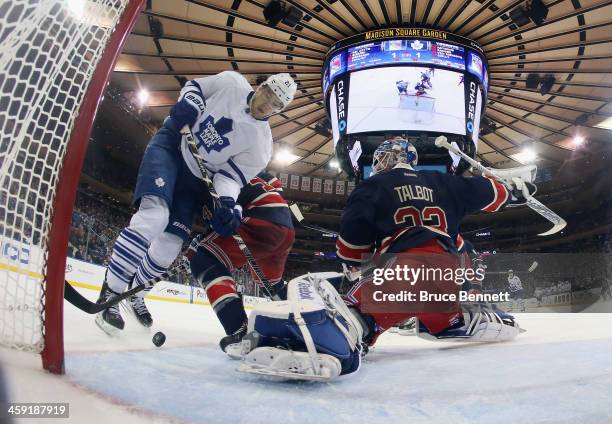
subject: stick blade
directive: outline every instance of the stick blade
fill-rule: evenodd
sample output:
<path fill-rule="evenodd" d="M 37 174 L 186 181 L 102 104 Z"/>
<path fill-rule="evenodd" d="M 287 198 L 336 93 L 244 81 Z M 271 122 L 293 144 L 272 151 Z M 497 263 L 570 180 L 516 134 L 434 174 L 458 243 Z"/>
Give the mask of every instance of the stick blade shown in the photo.
<path fill-rule="evenodd" d="M 545 232 L 538 234 L 538 236 L 546 236 L 555 234 L 559 232 L 565 228 L 567 224 L 565 220 L 561 219 L 561 222 L 560 222 L 556 224 L 549 230 Z"/>
<path fill-rule="evenodd" d="M 79 309 L 89 314 L 94 314 L 99 312 L 105 308 L 100 309 L 98 304 L 94 303 L 90 301 L 79 293 L 72 285 L 65 281 L 64 288 L 64 298 L 70 303 Z"/>
<path fill-rule="evenodd" d="M 446 145 L 447 143 L 447 139 L 445 136 L 441 135 L 442 136 L 439 136 L 435 139 L 434 144 L 438 147 L 442 147 Z"/>

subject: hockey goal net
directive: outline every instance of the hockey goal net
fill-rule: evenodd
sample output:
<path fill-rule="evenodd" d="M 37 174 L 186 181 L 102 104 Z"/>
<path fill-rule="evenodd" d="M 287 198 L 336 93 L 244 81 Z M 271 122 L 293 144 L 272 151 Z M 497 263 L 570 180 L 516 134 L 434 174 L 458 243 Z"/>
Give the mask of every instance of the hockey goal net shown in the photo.
<path fill-rule="evenodd" d="M 11 0 L 0 2 L 0 344 L 13 348 L 41 353 L 44 367 L 55 373 L 63 373 L 63 288 L 68 235 L 77 184 L 96 109 L 109 76 L 123 44 L 138 16 L 144 0 Z"/>
<path fill-rule="evenodd" d="M 400 100 L 399 107 L 402 109 L 406 109 L 425 112 L 433 112 L 435 107 L 435 98 L 428 96 L 420 95 L 400 94 Z"/>
<path fill-rule="evenodd" d="M 422 95 L 400 94 L 399 105 L 400 112 L 399 116 L 401 121 L 415 123 L 428 124 L 433 121 L 435 109 L 435 98 L 433 97 Z"/>

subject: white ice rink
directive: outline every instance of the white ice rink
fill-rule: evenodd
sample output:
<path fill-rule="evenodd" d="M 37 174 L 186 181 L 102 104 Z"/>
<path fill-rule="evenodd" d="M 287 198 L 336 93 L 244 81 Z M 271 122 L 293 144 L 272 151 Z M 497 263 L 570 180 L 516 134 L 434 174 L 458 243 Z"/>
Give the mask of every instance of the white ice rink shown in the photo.
<path fill-rule="evenodd" d="M 49 375 L 41 370 L 39 356 L 1 349 L 0 354 L 8 381 L 11 400 L 20 402 L 49 401 L 70 402 L 70 420 L 46 420 L 51 423 L 155 423 L 168 422 L 191 423 L 378 423 L 569 423 L 592 424 L 612 423 L 612 314 L 523 314 L 518 320 L 527 331 L 512 342 L 501 344 L 465 344 L 435 343 L 395 334 L 384 334 L 357 374 L 326 383 L 269 382 L 236 372 L 237 362 L 227 359 L 217 346 L 222 330 L 209 306 L 205 306 L 148 300 L 155 322 L 154 330 L 145 330 L 130 318 L 120 338 L 112 339 L 98 330 L 91 315 L 87 315 L 65 303 L 66 375 L 61 377 Z M 166 332 L 167 342 L 161 349 L 151 343 L 152 333 L 159 330 Z M 82 290 L 93 299 L 94 291 Z"/>
<path fill-rule="evenodd" d="M 400 107 L 400 98 L 395 82 L 401 80 L 408 81 L 408 93 L 414 93 L 414 85 L 421 81 L 421 72 L 427 71 L 426 67 L 403 67 L 399 66 L 365 70 L 352 73 L 350 81 L 347 132 L 352 133 L 386 130 L 404 130 L 429 131 L 434 125 L 437 131 L 459 134 L 465 134 L 465 97 L 463 83 L 460 84 L 461 73 L 437 69 L 431 80 L 433 88 L 427 90 L 427 95 L 431 100 L 421 100 L 421 107 L 414 106 L 406 108 Z M 426 102 L 435 102 L 432 110 L 428 112 Z"/>

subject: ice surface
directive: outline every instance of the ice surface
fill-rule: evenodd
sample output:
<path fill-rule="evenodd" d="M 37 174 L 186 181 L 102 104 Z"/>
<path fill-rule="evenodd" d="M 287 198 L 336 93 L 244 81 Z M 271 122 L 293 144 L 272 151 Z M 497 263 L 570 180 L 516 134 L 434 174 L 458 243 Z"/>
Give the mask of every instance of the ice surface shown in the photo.
<path fill-rule="evenodd" d="M 390 333 L 383 335 L 357 374 L 326 383 L 271 382 L 236 372 L 238 362 L 227 359 L 216 345 L 223 332 L 210 307 L 149 300 L 148 304 L 155 320 L 154 329 L 143 329 L 132 319 L 127 319 L 126 330 L 119 338 L 109 338 L 95 326 L 93 318 L 66 304 L 66 377 L 51 376 L 40 370 L 40 360 L 32 355 L 5 350 L 0 350 L 13 401 L 66 401 L 71 403 L 71 422 L 103 422 L 278 423 L 317 423 L 340 422 L 363 423 L 488 423 L 500 421 L 508 423 L 612 423 L 612 314 L 519 314 L 519 323 L 528 330 L 512 342 L 496 344 L 436 343 Z M 157 349 L 151 342 L 152 335 L 161 329 L 167 336 L 166 345 Z M 93 300 L 95 292 L 84 290 Z"/>

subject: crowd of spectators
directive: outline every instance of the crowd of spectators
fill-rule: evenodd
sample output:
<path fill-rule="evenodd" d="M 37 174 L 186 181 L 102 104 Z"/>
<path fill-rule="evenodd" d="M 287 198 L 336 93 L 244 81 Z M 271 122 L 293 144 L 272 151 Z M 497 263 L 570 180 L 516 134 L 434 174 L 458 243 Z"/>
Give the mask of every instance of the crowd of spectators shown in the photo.
<path fill-rule="evenodd" d="M 129 210 L 107 195 L 102 194 L 89 190 L 85 187 L 79 187 L 72 219 L 68 250 L 68 256 L 100 265 L 106 265 L 115 239 L 120 230 L 127 225 L 129 218 Z"/>
<path fill-rule="evenodd" d="M 72 219 L 68 249 L 68 256 L 77 259 L 98 265 L 107 266 L 114 242 L 121 229 L 127 225 L 131 216 L 130 209 L 108 195 L 96 192 L 84 186 L 79 186 Z M 171 281 L 184 284 L 189 284 L 193 282 L 190 276 L 183 272 L 168 279 Z"/>

